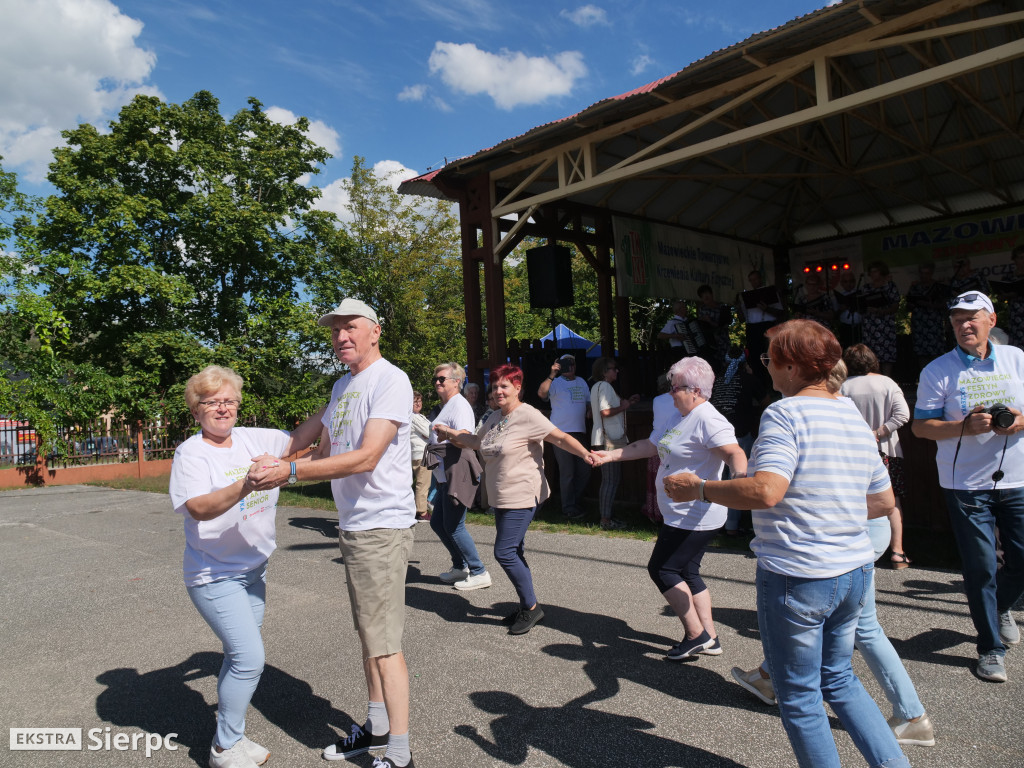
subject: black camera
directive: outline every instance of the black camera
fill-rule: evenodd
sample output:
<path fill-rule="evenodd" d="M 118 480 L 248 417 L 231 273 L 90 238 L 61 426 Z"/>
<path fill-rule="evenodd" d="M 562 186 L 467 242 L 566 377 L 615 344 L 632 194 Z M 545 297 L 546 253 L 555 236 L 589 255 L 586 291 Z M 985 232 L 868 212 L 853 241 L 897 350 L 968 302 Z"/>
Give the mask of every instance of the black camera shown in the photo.
<path fill-rule="evenodd" d="M 981 411 L 991 415 L 992 419 L 992 425 L 1002 429 L 1006 429 L 1012 426 L 1015 422 L 1015 416 L 1006 405 L 1000 403 L 996 403 Z"/>

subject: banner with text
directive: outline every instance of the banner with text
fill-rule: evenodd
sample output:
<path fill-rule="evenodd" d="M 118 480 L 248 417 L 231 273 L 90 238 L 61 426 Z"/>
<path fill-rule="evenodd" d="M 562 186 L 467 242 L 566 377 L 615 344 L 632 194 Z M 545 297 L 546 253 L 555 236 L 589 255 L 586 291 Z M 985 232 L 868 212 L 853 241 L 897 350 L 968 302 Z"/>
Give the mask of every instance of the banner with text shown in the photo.
<path fill-rule="evenodd" d="M 623 217 L 613 217 L 617 295 L 634 297 L 696 299 L 698 287 L 705 284 L 711 286 L 717 299 L 730 303 L 746 286 L 745 277 L 752 270 L 760 270 L 769 283 L 774 269 L 772 249 L 723 237 L 699 233 L 681 228 Z"/>

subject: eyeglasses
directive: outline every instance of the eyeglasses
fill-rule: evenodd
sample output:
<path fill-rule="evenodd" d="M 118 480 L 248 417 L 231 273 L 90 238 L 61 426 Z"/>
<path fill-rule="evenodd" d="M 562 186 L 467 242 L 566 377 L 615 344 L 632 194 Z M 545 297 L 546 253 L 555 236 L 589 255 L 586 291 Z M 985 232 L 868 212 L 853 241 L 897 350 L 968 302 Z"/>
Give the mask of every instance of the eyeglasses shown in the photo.
<path fill-rule="evenodd" d="M 769 355 L 766 353 L 760 353 L 760 359 L 763 365 L 766 367 L 769 365 L 770 359 Z"/>
<path fill-rule="evenodd" d="M 977 301 L 982 298 L 983 294 L 975 293 L 965 294 L 949 300 L 947 303 L 947 308 L 951 309 L 958 304 L 962 302 L 970 303 Z"/>
<path fill-rule="evenodd" d="M 230 399 L 226 400 L 215 400 L 201 401 L 197 404 L 208 410 L 214 410 L 218 409 L 222 406 L 227 409 L 237 409 L 241 401 L 238 399 Z"/>
<path fill-rule="evenodd" d="M 696 392 L 699 391 L 699 388 L 688 385 L 682 384 L 684 385 L 673 385 L 670 389 L 671 393 L 674 393 L 684 391 L 692 391 Z"/>
<path fill-rule="evenodd" d="M 443 376 L 435 376 L 432 380 L 434 384 L 444 384 L 449 377 Z"/>

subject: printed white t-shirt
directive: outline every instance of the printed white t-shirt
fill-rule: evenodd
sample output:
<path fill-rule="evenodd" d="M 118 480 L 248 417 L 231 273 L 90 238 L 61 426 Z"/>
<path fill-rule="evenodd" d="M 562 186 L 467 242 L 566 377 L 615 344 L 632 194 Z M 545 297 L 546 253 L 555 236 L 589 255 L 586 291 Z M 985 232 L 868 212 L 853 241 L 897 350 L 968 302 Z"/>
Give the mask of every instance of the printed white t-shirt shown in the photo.
<path fill-rule="evenodd" d="M 265 453 L 280 457 L 287 448 L 290 437 L 288 432 L 278 430 L 236 427 L 231 431 L 231 446 L 220 447 L 204 442 L 200 433 L 195 434 L 176 448 L 172 464 L 169 492 L 175 511 L 183 515 L 186 541 L 183 563 L 185 585 L 194 586 L 250 571 L 265 562 L 276 547 L 275 520 L 279 489 L 252 492 L 225 513 L 211 520 L 198 521 L 191 516 L 184 503 L 190 499 L 205 495 L 230 485 L 246 475 L 255 457 Z"/>
<path fill-rule="evenodd" d="M 475 432 L 475 415 L 471 406 L 463 395 L 456 393 L 443 407 L 432 422 L 429 443 L 438 444 L 437 433 L 432 430 L 434 425 L 445 425 L 455 430 L 465 430 L 471 433 Z M 439 462 L 432 472 L 436 483 L 447 483 L 443 456 L 439 456 Z"/>
<path fill-rule="evenodd" d="M 663 429 L 652 432 L 649 440 L 657 447 L 660 463 L 656 480 L 659 508 L 663 516 L 665 525 L 681 529 L 699 531 L 714 530 L 723 526 L 726 520 L 727 507 L 711 502 L 674 502 L 668 496 L 664 487 L 664 478 L 682 472 L 693 473 L 704 479 L 720 480 L 724 462 L 712 453 L 711 449 L 737 443 L 734 428 L 708 401 L 696 406 L 687 416 L 678 416 L 677 420 Z"/>
<path fill-rule="evenodd" d="M 399 423 L 398 431 L 373 470 L 331 480 L 332 490 L 339 514 L 339 528 L 345 532 L 383 528 L 408 528 L 415 525 L 415 502 L 412 487 L 410 428 L 412 409 L 412 387 L 405 373 L 382 357 L 358 374 L 347 373 L 334 384 L 330 401 L 322 420 L 331 441 L 330 456 L 360 448 L 366 424 L 369 419 L 383 419 Z"/>
<path fill-rule="evenodd" d="M 585 432 L 586 409 L 590 396 L 590 389 L 584 380 L 577 375 L 571 382 L 560 375 L 551 381 L 548 397 L 551 408 L 550 422 L 557 428 L 568 433 L 581 433 Z"/>
<path fill-rule="evenodd" d="M 990 345 L 990 352 L 984 360 L 967 355 L 958 347 L 929 363 L 921 372 L 914 415 L 915 419 L 936 418 L 956 422 L 962 421 L 977 405 L 988 406 L 998 403 L 1021 410 L 1024 406 L 1024 352 L 1014 346 Z M 962 490 L 992 490 L 994 483 L 992 475 L 998 469 L 1004 473 L 996 488 L 1005 489 L 1024 487 L 1024 441 L 1020 432 L 1006 437 L 990 431 L 980 435 L 966 435 L 938 440 L 936 460 L 941 488 Z"/>

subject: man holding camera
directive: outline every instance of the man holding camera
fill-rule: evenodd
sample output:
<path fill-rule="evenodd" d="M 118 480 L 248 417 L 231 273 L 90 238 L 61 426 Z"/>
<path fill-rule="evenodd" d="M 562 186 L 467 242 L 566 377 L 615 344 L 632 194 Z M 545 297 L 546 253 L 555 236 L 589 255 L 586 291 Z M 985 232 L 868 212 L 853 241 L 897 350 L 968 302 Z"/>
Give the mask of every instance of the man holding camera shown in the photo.
<path fill-rule="evenodd" d="M 969 610 L 978 635 L 978 677 L 995 682 L 1007 681 L 1004 659 L 1007 646 L 1020 643 L 1020 632 L 1010 610 L 1024 592 L 1024 445 L 1020 433 L 1024 428 L 1024 352 L 1013 346 L 993 346 L 988 337 L 997 320 L 990 298 L 983 293 L 968 290 L 950 301 L 950 319 L 958 347 L 929 363 L 921 372 L 912 430 L 916 436 L 937 441 L 937 466 L 960 556 Z M 1005 562 L 997 571 L 996 528 L 1000 535 Z"/>

